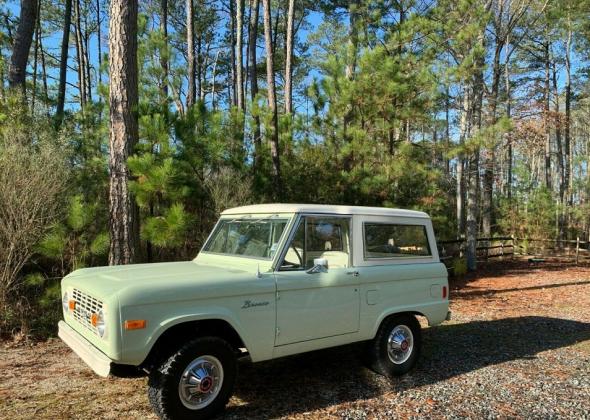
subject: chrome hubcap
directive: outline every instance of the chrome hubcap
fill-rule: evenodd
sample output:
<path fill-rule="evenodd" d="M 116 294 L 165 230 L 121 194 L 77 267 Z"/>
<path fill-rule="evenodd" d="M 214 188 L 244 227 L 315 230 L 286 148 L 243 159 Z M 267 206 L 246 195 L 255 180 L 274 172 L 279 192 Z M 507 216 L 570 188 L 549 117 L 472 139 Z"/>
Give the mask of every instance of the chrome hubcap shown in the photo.
<path fill-rule="evenodd" d="M 398 325 L 393 330 L 389 336 L 387 346 L 388 356 L 392 363 L 397 364 L 402 364 L 408 360 L 412 353 L 414 343 L 413 336 L 411 329 L 404 325 Z"/>
<path fill-rule="evenodd" d="M 223 383 L 223 368 L 221 363 L 215 356 L 205 355 L 197 358 L 190 363 L 184 371 L 180 379 L 178 391 L 181 401 L 185 407 L 195 410 L 203 408 L 207 406 L 216 398 L 220 391 Z"/>

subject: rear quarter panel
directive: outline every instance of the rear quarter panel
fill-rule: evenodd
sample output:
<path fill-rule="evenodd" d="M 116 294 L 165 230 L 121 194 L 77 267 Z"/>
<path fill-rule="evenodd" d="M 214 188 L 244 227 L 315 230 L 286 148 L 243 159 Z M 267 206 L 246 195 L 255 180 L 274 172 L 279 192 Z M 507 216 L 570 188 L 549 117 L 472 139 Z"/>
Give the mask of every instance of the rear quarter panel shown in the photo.
<path fill-rule="evenodd" d="M 442 286 L 448 287 L 446 267 L 441 263 L 413 263 L 359 267 L 361 294 L 361 312 L 360 316 L 361 330 L 367 334 L 366 339 L 374 337 L 383 319 L 392 314 L 403 312 L 418 312 L 427 318 L 429 325 L 435 325 L 445 321 L 448 309 L 448 299 L 442 297 Z"/>

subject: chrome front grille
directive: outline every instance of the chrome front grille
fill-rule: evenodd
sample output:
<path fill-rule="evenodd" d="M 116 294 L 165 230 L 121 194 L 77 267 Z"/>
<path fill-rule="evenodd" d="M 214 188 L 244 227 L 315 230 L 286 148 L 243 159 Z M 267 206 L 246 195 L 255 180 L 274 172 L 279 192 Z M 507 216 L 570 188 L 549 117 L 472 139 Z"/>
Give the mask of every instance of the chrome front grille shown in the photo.
<path fill-rule="evenodd" d="M 103 302 L 77 289 L 73 289 L 73 298 L 76 303 L 73 313 L 74 318 L 84 326 L 93 332 L 94 334 L 99 335 L 96 327 L 93 326 L 91 320 L 92 314 L 96 314 L 103 308 Z"/>

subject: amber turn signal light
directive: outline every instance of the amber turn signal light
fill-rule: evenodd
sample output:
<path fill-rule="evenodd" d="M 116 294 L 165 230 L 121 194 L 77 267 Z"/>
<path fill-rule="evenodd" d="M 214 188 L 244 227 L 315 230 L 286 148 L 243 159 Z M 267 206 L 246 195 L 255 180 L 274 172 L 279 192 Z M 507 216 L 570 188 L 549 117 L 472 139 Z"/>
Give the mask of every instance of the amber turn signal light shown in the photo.
<path fill-rule="evenodd" d="M 92 313 L 91 316 L 91 322 L 92 326 L 96 327 L 98 322 L 98 314 L 96 313 Z"/>
<path fill-rule="evenodd" d="M 76 306 L 76 301 L 72 299 L 68 301 L 68 306 L 70 311 L 74 311 Z"/>
<path fill-rule="evenodd" d="M 146 320 L 126 320 L 124 324 L 124 328 L 125 330 L 129 330 L 142 329 L 146 327 Z"/>

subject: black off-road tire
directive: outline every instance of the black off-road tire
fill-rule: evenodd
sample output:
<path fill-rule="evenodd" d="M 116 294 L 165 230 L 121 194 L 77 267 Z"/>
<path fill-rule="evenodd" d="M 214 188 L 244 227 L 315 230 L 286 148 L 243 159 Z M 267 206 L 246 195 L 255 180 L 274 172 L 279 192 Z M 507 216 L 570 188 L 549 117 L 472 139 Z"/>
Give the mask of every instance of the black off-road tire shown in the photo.
<path fill-rule="evenodd" d="M 403 375 L 412 369 L 418 360 L 421 348 L 421 328 L 417 319 L 412 315 L 397 315 L 385 319 L 382 323 L 374 339 L 368 343 L 366 354 L 366 358 L 368 367 L 377 373 L 391 378 L 392 377 Z M 399 326 L 404 326 L 408 327 L 412 334 L 413 343 L 410 355 L 403 363 L 395 364 L 388 355 L 388 342 L 391 332 Z"/>
<path fill-rule="evenodd" d="M 187 343 L 151 371 L 149 375 L 148 386 L 148 397 L 153 409 L 161 419 L 207 419 L 223 411 L 232 394 L 237 374 L 237 362 L 234 350 L 225 340 L 215 337 L 200 337 Z M 223 368 L 223 380 L 221 389 L 213 401 L 203 409 L 189 409 L 182 403 L 178 389 L 181 376 L 189 364 L 194 360 L 203 355 L 213 356 L 219 360 Z"/>

